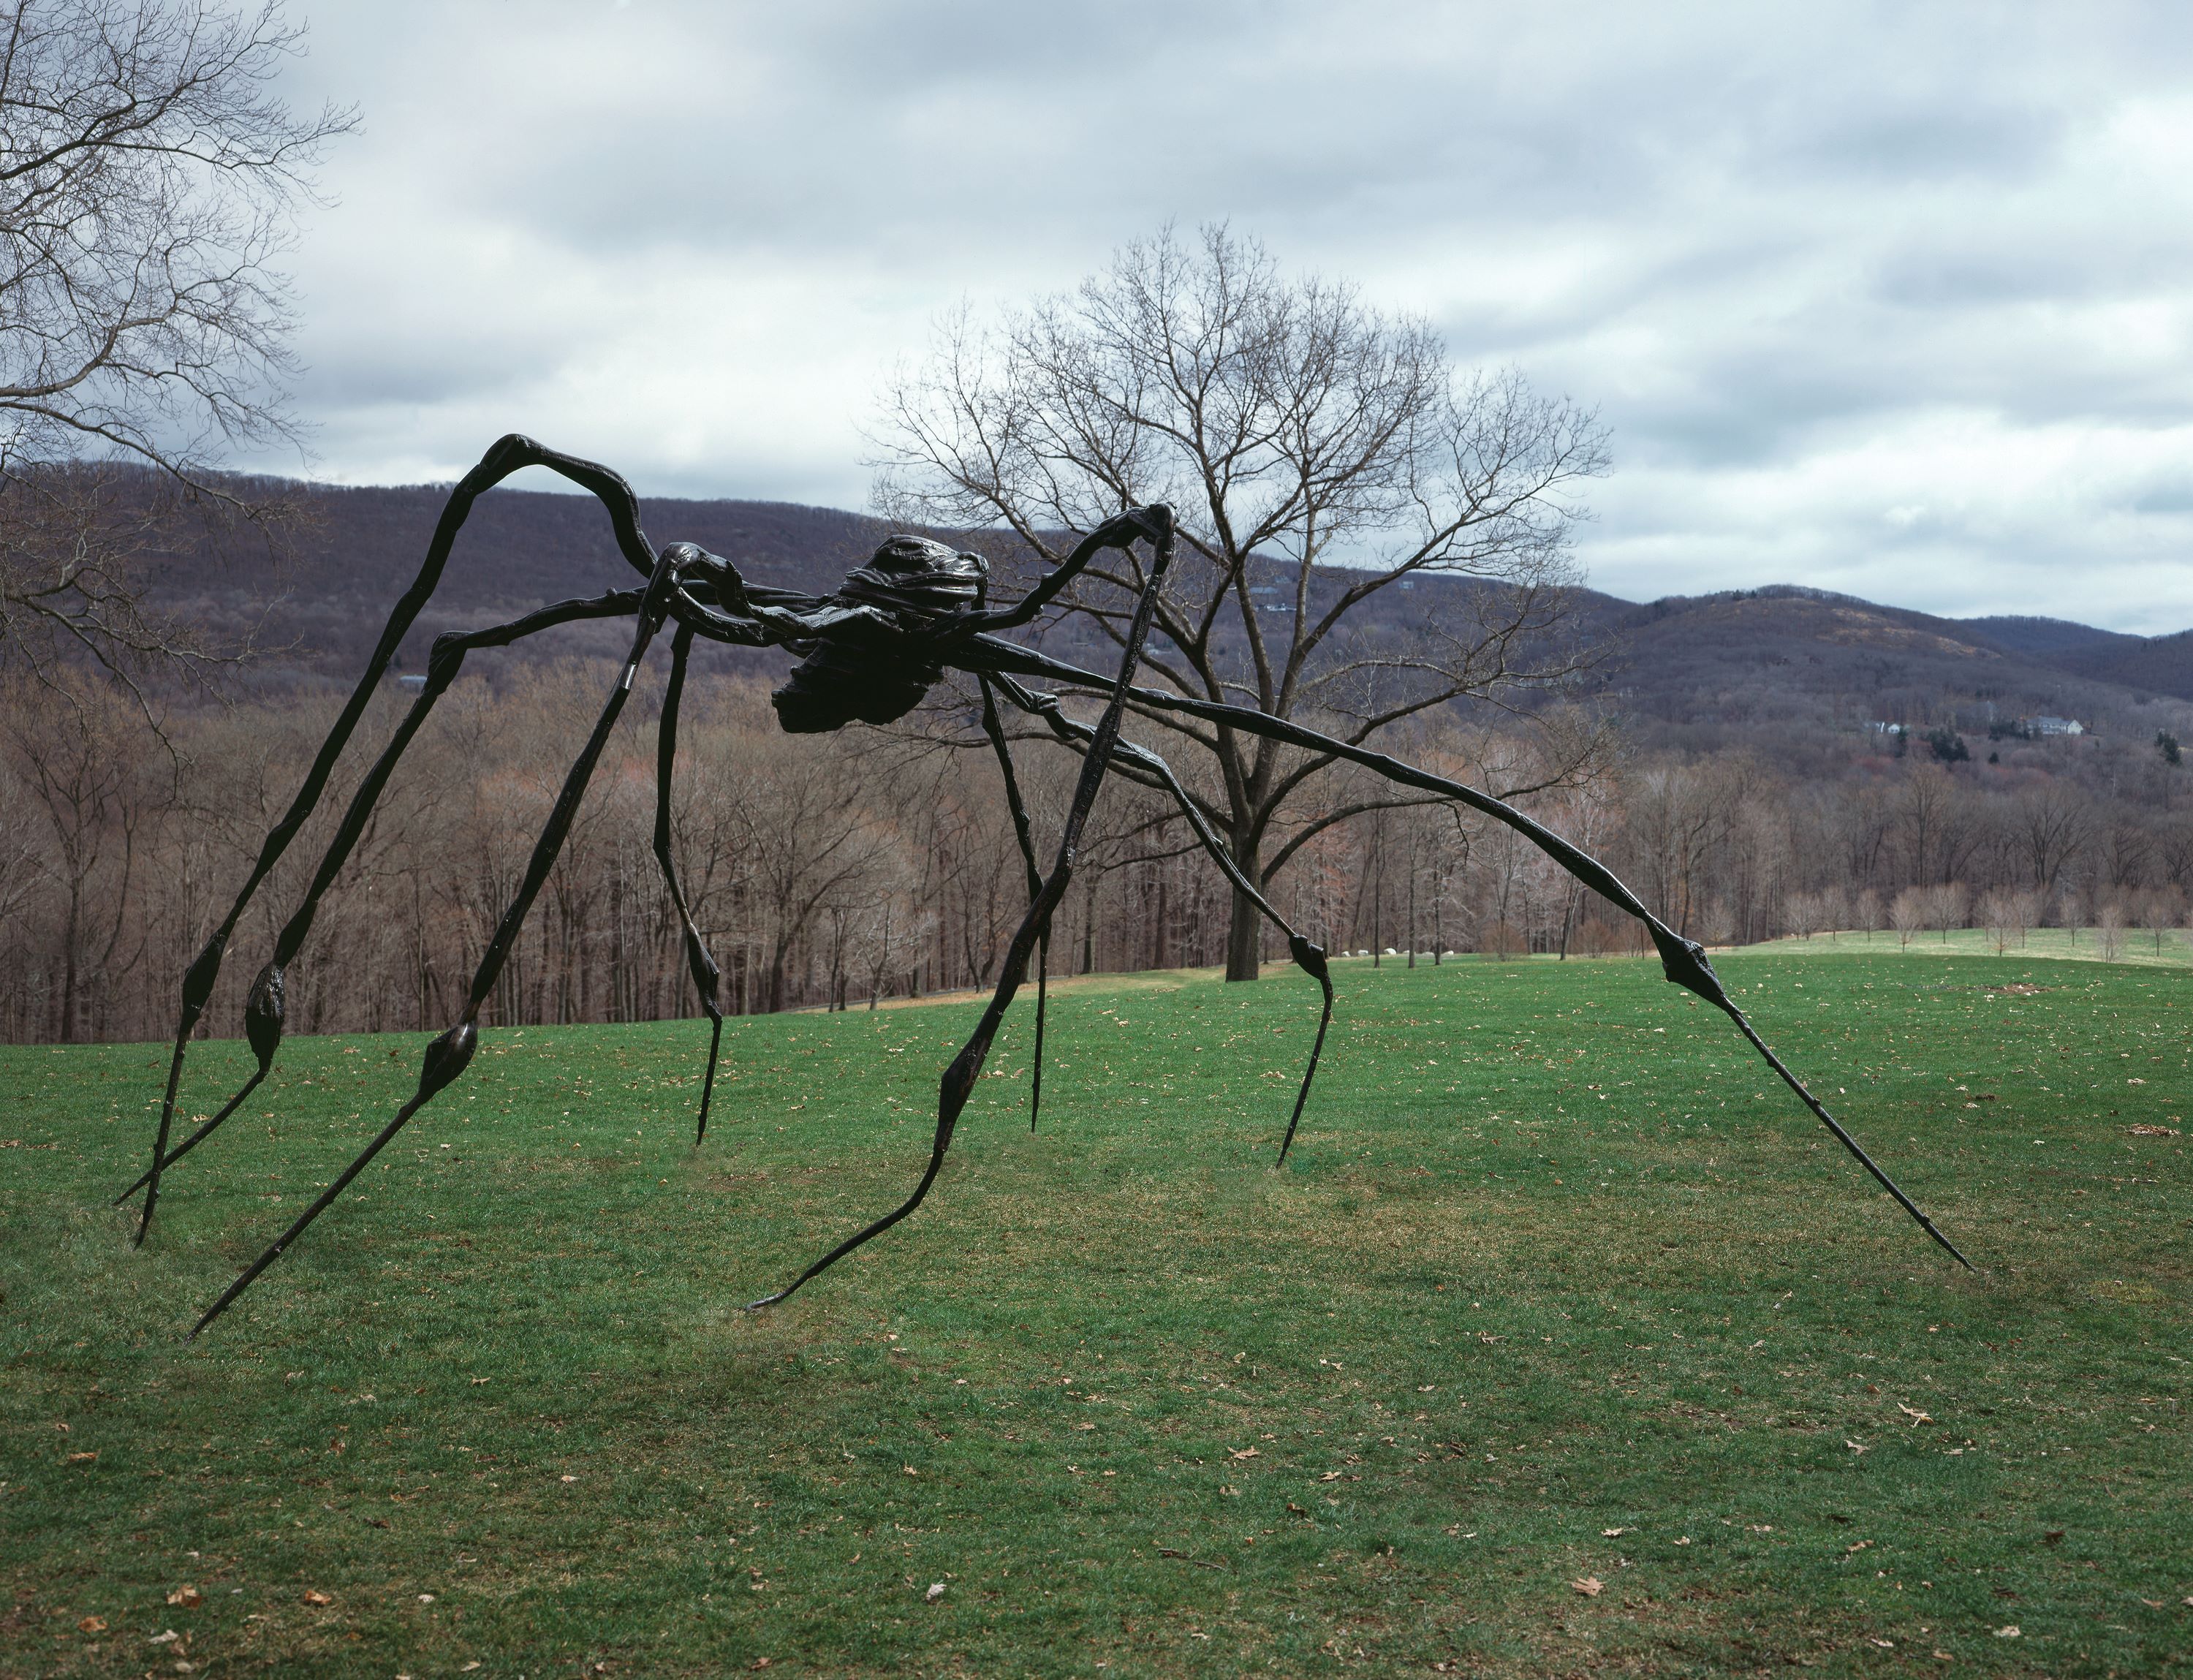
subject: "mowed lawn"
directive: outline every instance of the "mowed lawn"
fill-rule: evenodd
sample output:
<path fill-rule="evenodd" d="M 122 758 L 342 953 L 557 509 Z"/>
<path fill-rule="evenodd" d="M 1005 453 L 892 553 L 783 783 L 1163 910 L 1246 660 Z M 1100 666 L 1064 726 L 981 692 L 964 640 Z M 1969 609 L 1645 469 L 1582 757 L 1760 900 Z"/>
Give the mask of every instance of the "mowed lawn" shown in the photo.
<path fill-rule="evenodd" d="M 1271 1166 L 1314 1015 L 1307 981 L 1095 984 L 1056 999 L 1043 1129 L 1027 1127 L 1028 1018 L 1016 1014 L 928 1207 L 780 1310 L 741 1310 L 912 1185 L 925 1153 L 937 1073 L 974 1017 L 966 1004 L 733 1023 L 716 1127 L 698 1153 L 690 1137 L 705 1034 L 698 1025 L 491 1031 L 479 1060 L 227 1317 L 193 1345 L 181 1333 L 409 1091 L 422 1037 L 293 1041 L 260 1102 L 173 1173 L 147 1247 L 106 1202 L 142 1166 L 164 1053 L 146 1046 L 0 1051 L 0 1674 L 622 1675 L 1729 1674 L 2157 1675 L 2193 1652 L 2193 1471 L 2187 1448 L 2191 975 L 2053 960 L 1812 955 L 1721 960 L 1762 1028 L 1983 1269 L 1958 1271 L 1775 1085 L 1726 1023 L 1635 960 L 1338 967 L 1339 1018 L 1292 1162 Z M 209 1113 L 248 1065 L 238 1043 L 196 1051 L 186 1108 Z"/>

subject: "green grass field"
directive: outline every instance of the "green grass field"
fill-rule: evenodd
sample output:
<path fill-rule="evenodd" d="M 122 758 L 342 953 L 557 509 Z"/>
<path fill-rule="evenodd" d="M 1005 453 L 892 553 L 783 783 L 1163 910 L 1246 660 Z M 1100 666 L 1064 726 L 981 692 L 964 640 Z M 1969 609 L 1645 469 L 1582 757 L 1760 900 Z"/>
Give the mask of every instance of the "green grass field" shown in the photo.
<path fill-rule="evenodd" d="M 966 1004 L 736 1022 L 709 1144 L 690 1146 L 704 1034 L 696 1026 L 494 1032 L 471 1072 L 203 1339 L 180 1340 L 198 1312 L 409 1092 L 420 1038 L 293 1041 L 261 1103 L 175 1172 L 144 1250 L 106 1201 L 140 1166 L 164 1055 L 149 1046 L 0 1051 L 0 1675 L 836 1675 L 1649 1674 L 2156 1675 L 2193 1648 L 2193 1476 L 2186 1449 L 2189 1175 L 2180 1116 L 2193 1113 L 2192 977 L 2162 967 L 1817 952 L 1721 960 L 1761 1028 L 1984 1268 L 1961 1274 L 1769 1079 L 1728 1026 L 1635 960 L 1337 967 L 1340 1011 L 1326 1068 L 1289 1168 L 1270 1167 L 1314 1011 L 1299 978 L 1085 986 L 1056 1000 L 1044 1129 L 1028 1132 L 1025 1018 L 1017 1017 L 926 1209 L 770 1315 L 740 1310 L 911 1184 L 925 1150 L 936 1074 L 973 1017 Z M 187 1107 L 207 1112 L 247 1062 L 231 1042 L 196 1052 Z"/>

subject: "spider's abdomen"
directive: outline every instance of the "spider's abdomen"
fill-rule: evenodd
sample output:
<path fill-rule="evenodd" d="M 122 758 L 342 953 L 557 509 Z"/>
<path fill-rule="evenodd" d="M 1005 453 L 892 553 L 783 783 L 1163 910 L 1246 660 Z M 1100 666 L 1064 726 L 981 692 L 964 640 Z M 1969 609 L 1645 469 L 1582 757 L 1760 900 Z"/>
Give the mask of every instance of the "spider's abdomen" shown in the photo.
<path fill-rule="evenodd" d="M 856 720 L 874 724 L 892 722 L 913 709 L 942 676 L 942 668 L 920 651 L 919 636 L 936 617 L 978 604 L 988 566 L 980 555 L 954 552 L 943 544 L 912 536 L 892 536 L 866 565 L 850 574 L 832 599 L 839 605 L 866 611 L 822 637 L 771 699 L 784 731 L 794 733 L 831 732 Z"/>

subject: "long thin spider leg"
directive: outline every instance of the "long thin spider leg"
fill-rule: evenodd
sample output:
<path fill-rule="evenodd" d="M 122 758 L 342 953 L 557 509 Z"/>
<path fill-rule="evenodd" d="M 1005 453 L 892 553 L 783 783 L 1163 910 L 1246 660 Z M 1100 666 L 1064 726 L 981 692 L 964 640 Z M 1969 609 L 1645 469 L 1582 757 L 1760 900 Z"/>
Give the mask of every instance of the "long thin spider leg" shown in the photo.
<path fill-rule="evenodd" d="M 678 875 L 672 851 L 671 794 L 682 695 L 694 630 L 690 624 L 681 623 L 673 639 L 672 668 L 663 697 L 658 732 L 656 808 L 653 846 L 669 895 L 679 917 L 690 972 L 711 1026 L 710 1046 L 696 1124 L 696 1148 L 703 1142 L 719 1056 L 723 1018 L 719 1001 L 719 969 L 695 924 Z"/>
<path fill-rule="evenodd" d="M 993 611 L 978 610 L 968 615 L 949 634 L 956 640 L 983 632 L 1020 627 L 1033 622 L 1056 596 L 1062 593 L 1098 554 L 1106 548 L 1128 548 L 1137 538 L 1170 542 L 1171 526 L 1157 514 L 1154 507 L 1130 509 L 1107 522 L 1079 542 L 1066 559 L 1012 607 Z"/>
<path fill-rule="evenodd" d="M 387 1125 L 304 1213 L 209 1308 L 189 1334 L 193 1339 L 212 1323 L 324 1210 L 427 1102 L 463 1073 L 478 1048 L 477 1018 L 509 957 L 531 907 L 557 860 L 598 760 L 633 685 L 642 659 L 659 625 L 673 560 L 667 552 L 638 609 L 638 622 L 631 653 L 582 751 L 570 771 L 530 857 L 525 875 L 486 948 L 473 978 L 466 1008 L 458 1023 L 432 1041 L 425 1052 L 418 1088 Z"/>
<path fill-rule="evenodd" d="M 1026 869 L 1030 903 L 1034 903 L 1042 891 L 1043 878 L 1036 859 L 1030 822 L 1018 783 L 1010 749 L 998 715 L 991 679 L 977 676 L 982 695 L 983 727 L 999 760 L 1011 818 Z M 1047 989 L 1049 929 L 1046 924 L 1039 941 L 1038 988 L 1032 1079 L 1030 1132 L 1035 1132 L 1040 1108 Z"/>
<path fill-rule="evenodd" d="M 559 603 L 507 623 L 467 634 L 442 635 L 435 641 L 425 685 L 399 726 L 359 787 L 304 899 L 279 935 L 273 957 L 255 979 L 246 1004 L 246 1030 L 259 1065 L 243 1087 L 211 1118 L 170 1151 L 158 1165 L 163 1173 L 204 1140 L 239 1108 L 269 1073 L 285 1027 L 285 970 L 305 943 L 321 902 L 362 836 L 375 805 L 396 765 L 438 702 L 454 681 L 467 653 L 478 648 L 502 646 L 563 623 L 627 614 L 638 608 L 644 591 L 634 589 Z M 114 1201 L 117 1206 L 154 1178 L 150 1167 Z"/>
<path fill-rule="evenodd" d="M 1321 988 L 1321 1012 L 1315 1040 L 1275 1165 L 1285 1164 L 1314 1079 L 1333 1013 L 1333 995 L 1326 951 L 1293 929 L 1238 864 L 1188 794 L 1167 761 L 1150 749 L 1121 739 L 1114 748 L 1115 763 L 1131 772 L 1138 769 L 1149 783 L 1170 793 L 1200 844 L 1228 879 L 1287 939 L 1291 957 Z M 1091 726 L 1064 716 L 1054 696 L 1028 691 L 1008 676 L 991 679 L 1016 707 L 1043 720 L 1061 741 L 1083 747 L 1093 732 Z"/>
<path fill-rule="evenodd" d="M 226 948 L 249 903 L 317 806 L 333 771 L 404 637 L 438 586 L 455 543 L 477 497 L 511 474 L 529 466 L 544 466 L 595 494 L 608 510 L 621 553 L 640 573 L 652 576 L 657 564 L 638 525 L 637 500 L 623 478 L 604 466 L 547 449 L 532 439 L 513 433 L 498 440 L 454 489 L 442 512 L 420 571 L 392 612 L 366 668 L 316 756 L 289 809 L 270 834 L 232 908 L 186 971 L 181 989 L 181 1009 L 152 1152 L 152 1164 L 135 1243 L 141 1246 L 152 1218 L 188 1043 L 218 981 Z"/>
<path fill-rule="evenodd" d="M 1142 657 L 1172 551 L 1170 509 L 1159 506 L 1145 511 L 1153 517 L 1154 557 L 1131 627 L 1118 683 L 1098 725 L 1062 831 L 1057 858 L 1040 892 L 1016 929 L 1005 958 L 998 986 L 970 1039 L 948 1068 L 940 1082 L 939 1114 L 930 1160 L 913 1192 L 900 1206 L 833 1247 L 781 1291 L 750 1304 L 750 1311 L 780 1303 L 834 1263 L 913 1213 L 920 1205 L 942 1168 L 959 1119 L 977 1079 L 1002 1018 L 1024 978 L 1029 955 L 1070 883 L 1079 839 L 1102 782 L 1125 709 L 1125 689 Z"/>
<path fill-rule="evenodd" d="M 1658 918 L 1606 865 L 1510 805 L 1482 792 L 1392 758 L 1256 709 L 1138 686 L 1128 697 L 1142 706 L 1188 714 L 1361 765 L 1393 781 L 1440 794 L 1475 809 L 1522 834 L 1577 880 L 1642 924 L 1654 940 L 1667 979 L 1692 991 L 1726 1012 L 1751 1044 L 1832 1133 L 1939 1246 L 1969 1270 L 1977 1270 L 1768 1047 L 1721 984 L 1702 945 L 1681 936 Z M 1108 679 L 1029 649 L 978 634 L 964 649 L 965 668 L 992 674 L 1015 674 L 1038 676 L 1116 696 L 1116 685 Z"/>

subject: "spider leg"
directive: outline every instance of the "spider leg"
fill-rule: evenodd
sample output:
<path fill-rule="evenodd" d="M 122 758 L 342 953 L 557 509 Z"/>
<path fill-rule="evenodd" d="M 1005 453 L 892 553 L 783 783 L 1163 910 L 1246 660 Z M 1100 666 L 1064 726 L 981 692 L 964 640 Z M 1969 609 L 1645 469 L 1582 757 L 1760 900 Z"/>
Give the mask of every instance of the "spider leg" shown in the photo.
<path fill-rule="evenodd" d="M 955 641 L 979 633 L 1026 625 L 1034 620 L 1105 548 L 1129 548 L 1137 538 L 1146 538 L 1154 544 L 1172 540 L 1170 509 L 1156 505 L 1123 511 L 1084 538 L 1059 565 L 1022 599 L 1011 607 L 991 611 L 981 606 L 961 619 L 951 634 Z"/>
<path fill-rule="evenodd" d="M 1663 922 L 1604 864 L 1505 801 L 1388 756 L 1252 708 L 1139 686 L 1129 691 L 1135 702 L 1154 709 L 1178 712 L 1361 765 L 1396 783 L 1434 793 L 1479 811 L 1522 834 L 1576 879 L 1641 923 L 1655 942 L 1666 978 L 1723 1011 L 1795 1094 L 1936 1243 L 1969 1270 L 1977 1270 L 1770 1048 L 1722 986 L 1702 944 L 1683 937 Z M 990 673 L 1036 675 L 1116 696 L 1116 686 L 1108 679 L 1024 647 L 980 634 L 970 638 L 963 654 L 971 667 Z"/>
<path fill-rule="evenodd" d="M 364 1150 L 296 1220 L 207 1310 L 189 1334 L 193 1339 L 212 1323 L 337 1197 L 420 1109 L 463 1073 L 478 1048 L 477 1018 L 507 960 L 528 913 L 558 858 L 596 765 L 634 684 L 639 664 L 661 622 L 674 557 L 667 551 L 638 608 L 638 623 L 631 652 L 585 746 L 570 771 L 530 856 L 524 877 L 501 920 L 475 972 L 465 1011 L 458 1022 L 427 1046 L 417 1090 Z"/>
<path fill-rule="evenodd" d="M 633 589 L 559 603 L 505 624 L 466 634 L 438 636 L 430 658 L 427 679 L 409 710 L 359 787 L 302 903 L 280 933 L 273 958 L 255 978 L 245 1006 L 246 1032 L 260 1065 L 225 1106 L 163 1157 L 157 1169 L 163 1173 L 205 1139 L 241 1106 L 269 1072 L 285 1027 L 285 970 L 304 945 L 321 902 L 361 837 L 388 778 L 435 705 L 454 681 L 467 653 L 478 648 L 502 646 L 563 623 L 628 614 L 640 605 L 643 591 Z M 154 1170 L 149 1168 L 114 1201 L 117 1206 L 152 1180 Z"/>
<path fill-rule="evenodd" d="M 227 943 L 256 891 L 309 817 L 403 638 L 438 586 L 459 533 L 478 496 L 526 466 L 546 467 L 593 493 L 608 509 L 620 551 L 641 574 L 652 576 L 657 564 L 638 525 L 637 499 L 624 479 L 604 466 L 548 449 L 515 433 L 499 439 L 454 489 L 442 512 L 420 571 L 392 611 L 364 673 L 316 756 L 288 811 L 264 841 L 258 858 L 230 910 L 186 972 L 181 989 L 181 1006 L 135 1243 L 141 1246 L 153 1215 L 188 1043 L 217 983 Z"/>
<path fill-rule="evenodd" d="M 1315 1041 L 1275 1164 L 1285 1164 L 1314 1079 L 1333 1012 L 1333 994 L 1325 950 L 1295 931 L 1238 865 L 1163 757 L 1136 743 L 1121 740 L 1114 748 L 1114 761 L 1124 771 L 1170 793 L 1203 847 L 1232 883 L 1287 940 L 1295 963 L 1319 983 L 1323 999 Z M 1016 707 L 1044 720 L 1058 740 L 1083 748 L 1093 734 L 1092 727 L 1064 716 L 1055 696 L 1029 691 L 1005 675 L 991 679 Z"/>
<path fill-rule="evenodd" d="M 671 848 L 671 792 L 682 693 L 694 631 L 690 624 L 681 623 L 673 639 L 672 667 L 663 698 L 658 732 L 657 796 L 653 846 L 672 901 L 680 919 L 690 972 L 711 1026 L 710 1046 L 696 1125 L 696 1148 L 703 1141 L 719 1056 L 723 1016 L 719 1003 L 719 970 L 695 924 L 678 876 Z"/>
<path fill-rule="evenodd" d="M 1036 860 L 1029 818 L 1020 790 L 1009 747 L 998 717 L 991 679 L 977 674 L 982 698 L 982 725 L 999 763 L 1016 835 L 1024 860 L 1031 904 L 1039 896 L 1044 880 Z M 1045 924 L 1039 940 L 1038 988 L 1032 1079 L 1030 1131 L 1035 1131 L 1040 1107 L 1047 989 L 1049 928 Z"/>
<path fill-rule="evenodd" d="M 749 1304 L 749 1311 L 781 1303 L 821 1272 L 916 1211 L 941 1170 L 959 1118 L 971 1095 L 1003 1016 L 1025 978 L 1029 956 L 1070 883 L 1079 839 L 1111 760 L 1131 677 L 1140 662 L 1154 618 L 1158 595 L 1172 557 L 1171 510 L 1157 505 L 1144 511 L 1155 553 L 1126 639 L 1121 672 L 1098 725 L 1062 831 L 1056 861 L 1010 943 L 996 990 L 969 1040 L 948 1068 L 940 1081 L 939 1115 L 930 1160 L 914 1190 L 900 1206 L 836 1246 L 778 1293 Z"/>

